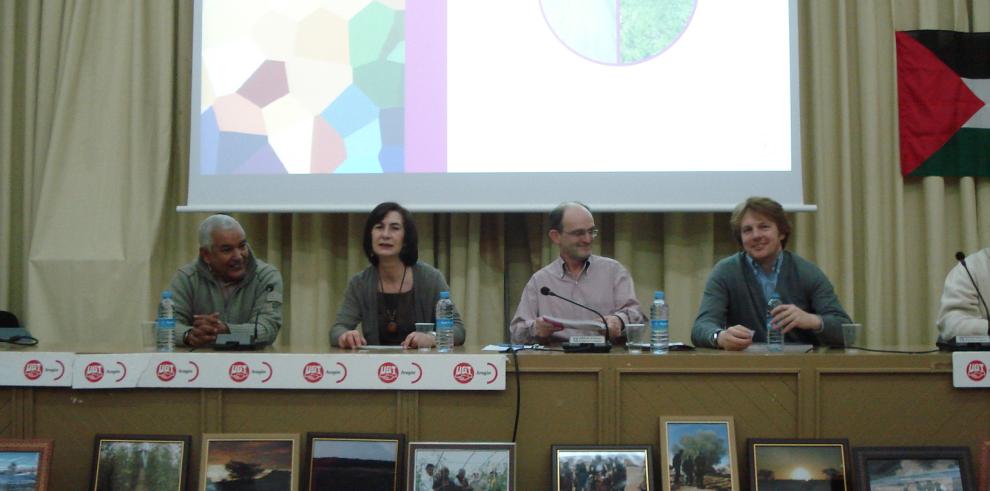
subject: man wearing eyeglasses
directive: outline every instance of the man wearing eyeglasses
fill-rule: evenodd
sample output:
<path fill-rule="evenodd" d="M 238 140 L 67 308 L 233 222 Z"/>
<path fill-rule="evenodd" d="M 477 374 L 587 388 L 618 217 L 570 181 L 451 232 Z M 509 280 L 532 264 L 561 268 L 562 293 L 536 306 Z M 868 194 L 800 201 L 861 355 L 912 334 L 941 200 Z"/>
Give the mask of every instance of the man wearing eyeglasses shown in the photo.
<path fill-rule="evenodd" d="M 642 323 L 644 319 L 635 296 L 633 281 L 629 273 L 617 260 L 592 254 L 592 242 L 599 235 L 593 217 L 587 206 L 577 202 L 566 202 L 557 206 L 549 215 L 549 237 L 559 250 L 559 257 L 533 275 L 525 287 L 510 328 L 512 343 L 525 343 L 556 344 L 567 341 L 573 336 L 602 334 L 587 324 L 600 320 L 595 314 L 558 298 L 542 295 L 540 291 L 544 286 L 561 296 L 593 308 L 604 315 L 611 340 L 619 338 L 626 323 Z"/>

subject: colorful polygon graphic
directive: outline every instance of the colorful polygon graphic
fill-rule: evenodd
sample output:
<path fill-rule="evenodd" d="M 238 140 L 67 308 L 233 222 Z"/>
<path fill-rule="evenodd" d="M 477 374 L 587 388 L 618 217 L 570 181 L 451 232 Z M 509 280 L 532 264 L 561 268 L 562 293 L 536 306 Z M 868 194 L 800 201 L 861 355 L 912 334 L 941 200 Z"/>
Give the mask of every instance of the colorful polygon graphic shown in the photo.
<path fill-rule="evenodd" d="M 696 0 L 541 0 L 541 6 L 546 22 L 558 40 L 577 55 L 594 62 L 610 65 L 630 65 L 640 63 L 656 57 L 674 44 L 686 30 L 695 11 Z"/>
<path fill-rule="evenodd" d="M 264 174 L 396 173 L 404 172 L 404 136 L 405 0 L 315 0 L 279 2 L 264 0 L 209 0 L 203 2 L 200 95 L 200 170 L 203 175 Z"/>

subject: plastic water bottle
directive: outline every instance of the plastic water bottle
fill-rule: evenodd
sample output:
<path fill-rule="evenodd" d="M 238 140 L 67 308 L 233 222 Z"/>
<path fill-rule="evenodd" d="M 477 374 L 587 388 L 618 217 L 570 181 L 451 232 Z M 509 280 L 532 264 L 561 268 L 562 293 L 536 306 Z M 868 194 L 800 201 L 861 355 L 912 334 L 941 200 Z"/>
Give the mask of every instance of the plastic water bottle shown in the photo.
<path fill-rule="evenodd" d="M 174 303 L 172 299 L 172 292 L 166 290 L 161 295 L 161 299 L 158 308 L 158 312 L 156 324 L 156 347 L 158 352 L 173 352 L 175 348 L 175 331 L 176 325 Z"/>
<path fill-rule="evenodd" d="M 766 319 L 767 341 L 767 349 L 771 352 L 778 352 L 783 351 L 783 346 L 784 342 L 783 335 L 780 329 L 772 327 L 772 321 L 773 317 L 771 313 L 776 307 L 782 304 L 779 294 L 777 292 L 773 292 L 770 297 L 768 302 Z"/>
<path fill-rule="evenodd" d="M 452 351 L 454 344 L 454 307 L 449 295 L 449 291 L 442 291 L 435 308 L 436 326 L 436 340 L 438 352 L 445 353 Z"/>
<path fill-rule="evenodd" d="M 669 350 L 669 315 L 668 306 L 665 302 L 665 295 L 663 291 L 655 291 L 654 298 L 650 312 L 651 340 L 651 350 L 652 354 L 659 355 L 667 354 Z"/>

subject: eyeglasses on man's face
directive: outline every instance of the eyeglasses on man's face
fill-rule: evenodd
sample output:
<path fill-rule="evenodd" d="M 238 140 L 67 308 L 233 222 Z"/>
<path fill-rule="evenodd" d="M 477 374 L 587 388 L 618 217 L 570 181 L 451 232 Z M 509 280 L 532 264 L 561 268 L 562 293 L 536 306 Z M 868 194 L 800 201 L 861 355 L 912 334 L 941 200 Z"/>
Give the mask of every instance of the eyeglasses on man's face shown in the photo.
<path fill-rule="evenodd" d="M 597 227 L 592 227 L 587 229 L 581 229 L 563 232 L 562 233 L 576 239 L 579 239 L 588 236 L 593 239 L 598 237 L 599 231 Z"/>

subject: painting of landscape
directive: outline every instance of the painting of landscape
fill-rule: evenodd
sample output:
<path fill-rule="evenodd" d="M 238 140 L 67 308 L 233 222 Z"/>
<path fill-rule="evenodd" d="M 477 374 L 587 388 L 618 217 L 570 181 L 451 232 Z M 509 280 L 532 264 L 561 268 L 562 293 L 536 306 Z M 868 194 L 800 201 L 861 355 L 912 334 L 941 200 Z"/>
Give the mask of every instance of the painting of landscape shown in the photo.
<path fill-rule="evenodd" d="M 847 465 L 842 444 L 806 444 L 754 444 L 752 448 L 752 456 L 756 482 L 754 489 L 760 491 L 843 491 L 847 489 L 846 483 Z"/>
<path fill-rule="evenodd" d="M 313 490 L 324 489 L 384 491 L 397 491 L 399 487 L 398 479 L 401 474 L 399 470 L 401 443 L 398 438 L 329 438 L 313 437 L 310 446 L 310 460 L 309 485 L 307 489 Z"/>
<path fill-rule="evenodd" d="M 20 491 L 33 490 L 37 489 L 38 477 L 38 470 L 41 453 L 36 451 L 0 451 L 0 490 Z"/>
<path fill-rule="evenodd" d="M 185 473 L 188 456 L 188 438 L 162 439 L 143 439 L 98 435 L 95 458 L 94 487 L 95 491 L 107 491 L 120 489 L 137 490 L 143 489 L 166 490 L 179 490 L 184 488 Z"/>
<path fill-rule="evenodd" d="M 211 437 L 204 436 L 203 489 L 207 491 L 283 491 L 296 489 L 295 471 L 297 462 L 295 455 L 297 439 L 293 437 L 283 438 L 273 436 L 268 438 L 261 436 L 250 438 L 244 438 L 225 435 L 215 435 Z"/>

